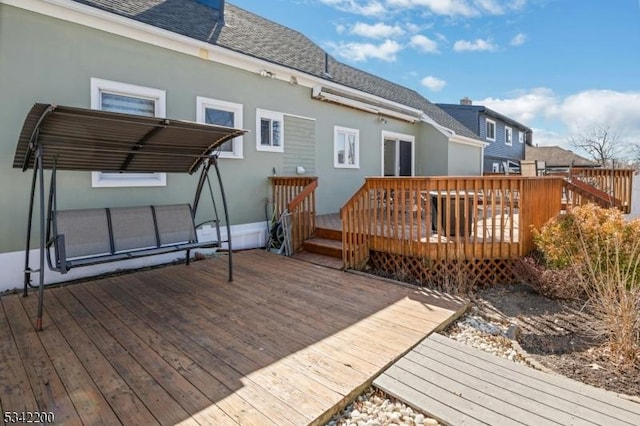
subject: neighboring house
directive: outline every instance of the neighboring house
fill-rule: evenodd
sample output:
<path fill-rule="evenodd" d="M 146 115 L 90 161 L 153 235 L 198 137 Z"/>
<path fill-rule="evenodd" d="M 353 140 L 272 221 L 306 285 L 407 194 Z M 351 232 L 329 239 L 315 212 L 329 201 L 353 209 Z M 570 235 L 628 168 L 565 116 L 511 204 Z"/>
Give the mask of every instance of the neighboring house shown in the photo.
<path fill-rule="evenodd" d="M 270 196 L 269 175 L 318 175 L 317 213 L 336 212 L 369 175 L 479 175 L 482 171 L 483 141 L 458 121 L 414 91 L 336 61 L 304 35 L 220 0 L 74 0 L 0 0 L 0 159 L 0 270 L 0 289 L 20 286 L 31 175 L 12 168 L 16 143 L 27 112 L 37 102 L 205 122 L 247 129 L 250 133 L 223 146 L 220 165 L 228 197 L 234 248 L 258 247 L 265 244 L 265 203 Z M 133 175 L 99 171 L 58 173 L 58 207 L 77 208 L 190 202 L 197 176 L 158 173 Z"/>
<path fill-rule="evenodd" d="M 592 160 L 580 156 L 569 150 L 556 146 L 542 146 L 538 147 L 530 146 L 526 146 L 525 159 L 528 160 L 534 160 L 540 162 L 544 162 L 544 165 L 547 170 L 566 170 L 570 167 L 599 167 L 598 163 Z"/>
<path fill-rule="evenodd" d="M 465 97 L 457 104 L 436 104 L 471 130 L 482 140 L 489 144 L 485 147 L 483 172 L 504 172 L 504 167 L 519 167 L 519 161 L 525 159 L 525 145 L 533 145 L 532 136 L 532 129 L 514 120 L 484 106 L 474 105 L 470 99 Z"/>

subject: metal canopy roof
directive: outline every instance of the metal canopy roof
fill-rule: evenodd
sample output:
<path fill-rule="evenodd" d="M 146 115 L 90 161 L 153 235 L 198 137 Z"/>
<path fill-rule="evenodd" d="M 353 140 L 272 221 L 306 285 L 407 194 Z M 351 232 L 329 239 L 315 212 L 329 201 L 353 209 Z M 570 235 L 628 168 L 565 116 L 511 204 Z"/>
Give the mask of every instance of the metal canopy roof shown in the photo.
<path fill-rule="evenodd" d="M 248 132 L 244 130 L 179 120 L 149 117 L 38 103 L 33 106 L 25 119 L 16 150 L 13 167 L 25 170 L 34 167 L 35 152 L 42 147 L 44 168 L 51 169 L 54 165 L 61 170 L 107 171 L 114 172 L 165 172 L 192 173 L 223 143 Z"/>

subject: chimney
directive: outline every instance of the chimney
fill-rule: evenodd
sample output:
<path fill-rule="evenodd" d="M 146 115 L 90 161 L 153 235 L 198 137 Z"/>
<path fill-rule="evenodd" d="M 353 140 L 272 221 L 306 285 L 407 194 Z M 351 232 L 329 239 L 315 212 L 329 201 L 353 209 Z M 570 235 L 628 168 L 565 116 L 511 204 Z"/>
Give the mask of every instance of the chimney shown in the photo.
<path fill-rule="evenodd" d="M 468 106 L 472 105 L 472 100 L 465 96 L 465 97 L 460 100 L 460 105 L 463 105 Z"/>

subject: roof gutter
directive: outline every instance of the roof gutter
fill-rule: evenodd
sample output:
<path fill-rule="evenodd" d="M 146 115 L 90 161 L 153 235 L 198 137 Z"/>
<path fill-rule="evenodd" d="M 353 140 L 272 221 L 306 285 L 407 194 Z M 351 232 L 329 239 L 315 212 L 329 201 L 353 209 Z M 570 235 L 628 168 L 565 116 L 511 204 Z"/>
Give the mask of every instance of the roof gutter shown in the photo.
<path fill-rule="evenodd" d="M 422 120 L 423 112 L 419 110 L 407 107 L 401 107 L 379 100 L 375 101 L 371 101 L 365 98 L 354 96 L 345 92 L 340 92 L 334 89 L 330 89 L 322 86 L 314 86 L 312 90 L 312 98 L 320 100 L 339 104 L 374 114 L 403 120 L 413 124 Z"/>

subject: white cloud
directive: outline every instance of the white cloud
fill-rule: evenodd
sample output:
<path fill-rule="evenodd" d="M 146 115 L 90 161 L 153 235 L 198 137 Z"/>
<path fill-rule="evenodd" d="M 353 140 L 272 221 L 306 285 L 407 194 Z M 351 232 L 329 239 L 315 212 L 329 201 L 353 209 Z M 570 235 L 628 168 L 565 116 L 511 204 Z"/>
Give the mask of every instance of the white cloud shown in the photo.
<path fill-rule="evenodd" d="M 439 53 L 438 45 L 436 41 L 432 40 L 427 37 L 423 35 L 414 35 L 410 41 L 410 45 L 420 51 L 427 53 Z"/>
<path fill-rule="evenodd" d="M 390 8 L 401 9 L 422 9 L 433 14 L 438 15 L 454 17 L 476 17 L 486 15 L 502 15 L 510 11 L 522 9 L 526 5 L 526 0 L 421 0 L 387 0 L 387 4 Z"/>
<path fill-rule="evenodd" d="M 526 34 L 522 33 L 520 33 L 515 36 L 512 39 L 510 43 L 511 46 L 519 46 L 525 43 L 527 39 L 527 38 Z"/>
<path fill-rule="evenodd" d="M 379 59 L 388 62 L 394 62 L 396 59 L 396 54 L 403 48 L 400 44 L 391 40 L 387 40 L 379 45 L 368 43 L 344 43 L 334 44 L 330 46 L 335 50 L 337 55 L 349 60 L 356 61 L 356 62 L 365 61 L 370 58 Z"/>
<path fill-rule="evenodd" d="M 343 34 L 346 30 L 346 26 L 343 24 L 337 24 L 336 27 L 336 32 L 339 34 Z"/>
<path fill-rule="evenodd" d="M 426 76 L 421 80 L 421 84 L 426 87 L 432 91 L 436 92 L 442 90 L 447 84 L 447 82 L 441 79 L 431 76 Z"/>
<path fill-rule="evenodd" d="M 378 39 L 391 38 L 401 36 L 406 32 L 398 25 L 391 26 L 383 23 L 369 24 L 358 22 L 351 28 L 351 33 L 357 35 L 364 37 Z"/>
<path fill-rule="evenodd" d="M 459 40 L 454 43 L 454 50 L 458 52 L 471 51 L 495 51 L 498 47 L 490 40 L 477 39 L 473 41 Z"/>
<path fill-rule="evenodd" d="M 514 119 L 522 124 L 526 125 L 537 117 L 547 114 L 552 114 L 557 108 L 559 101 L 553 91 L 547 88 L 536 88 L 527 93 L 518 93 L 516 97 L 504 99 L 492 98 L 486 98 L 482 100 L 474 101 L 474 104 L 482 105 Z"/>
<path fill-rule="evenodd" d="M 587 90 L 563 98 L 556 95 L 550 88 L 537 88 L 527 92 L 518 92 L 508 99 L 488 98 L 474 101 L 474 105 L 483 105 L 520 122 L 534 129 L 534 143 L 541 145 L 560 145 L 568 148 L 567 140 L 570 136 L 583 133 L 597 126 L 606 126 L 619 133 L 622 139 L 633 142 L 640 141 L 640 92 L 620 92 L 609 90 Z"/>
<path fill-rule="evenodd" d="M 559 115 L 572 132 L 579 132 L 594 126 L 608 126 L 624 134 L 634 135 L 637 139 L 640 135 L 640 92 L 619 92 L 608 90 L 589 90 L 572 95 L 563 100 L 558 109 Z"/>
<path fill-rule="evenodd" d="M 378 1 L 339 0 L 320 0 L 320 1 L 341 11 L 364 16 L 378 16 L 383 15 L 386 11 L 385 7 Z"/>

